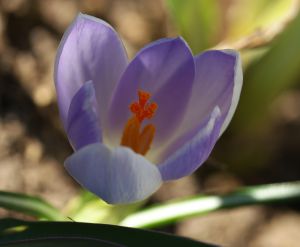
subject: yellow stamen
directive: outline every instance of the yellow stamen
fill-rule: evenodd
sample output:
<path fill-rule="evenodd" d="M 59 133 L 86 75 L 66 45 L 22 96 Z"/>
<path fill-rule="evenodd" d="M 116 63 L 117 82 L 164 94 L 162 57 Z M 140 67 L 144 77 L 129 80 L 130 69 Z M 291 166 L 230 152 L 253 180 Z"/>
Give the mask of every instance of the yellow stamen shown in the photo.
<path fill-rule="evenodd" d="M 155 125 L 151 124 L 146 125 L 141 131 L 141 125 L 144 119 L 151 119 L 154 115 L 158 107 L 156 103 L 147 103 L 152 95 L 147 92 L 139 90 L 138 93 L 139 99 L 137 102 L 133 102 L 129 107 L 134 116 L 129 119 L 125 125 L 121 141 L 121 145 L 129 147 L 137 153 L 144 155 L 148 152 L 151 146 L 155 133 Z"/>

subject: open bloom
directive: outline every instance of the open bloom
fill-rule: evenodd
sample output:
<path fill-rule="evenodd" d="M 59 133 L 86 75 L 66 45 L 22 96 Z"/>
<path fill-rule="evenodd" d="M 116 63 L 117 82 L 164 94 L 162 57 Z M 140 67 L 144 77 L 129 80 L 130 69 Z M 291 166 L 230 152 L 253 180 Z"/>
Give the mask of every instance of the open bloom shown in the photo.
<path fill-rule="evenodd" d="M 55 79 L 60 115 L 69 140 L 75 151 L 65 162 L 66 169 L 81 185 L 109 203 L 127 203 L 142 200 L 157 190 L 163 181 L 177 179 L 192 173 L 206 160 L 217 140 L 226 128 L 232 117 L 237 105 L 242 83 L 241 65 L 238 53 L 231 50 L 216 51 L 212 49 L 194 57 L 183 38 L 168 38 L 155 41 L 144 48 L 129 62 L 123 45 L 113 28 L 104 21 L 87 15 L 79 14 L 63 36 L 57 55 L 55 67 Z"/>

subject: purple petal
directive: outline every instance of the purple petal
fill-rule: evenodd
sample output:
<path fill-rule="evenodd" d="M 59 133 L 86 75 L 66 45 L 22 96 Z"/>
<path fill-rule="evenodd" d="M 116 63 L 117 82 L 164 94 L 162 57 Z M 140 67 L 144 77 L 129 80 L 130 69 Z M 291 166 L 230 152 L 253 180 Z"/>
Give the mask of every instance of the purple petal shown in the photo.
<path fill-rule="evenodd" d="M 210 153 L 218 138 L 229 124 L 237 105 L 240 94 L 242 83 L 242 77 L 241 62 L 237 53 L 228 50 L 226 51 L 208 51 L 195 58 L 196 70 L 195 81 L 193 87 L 193 91 L 184 120 L 177 132 L 177 137 L 172 140 L 168 148 L 162 151 L 159 158 L 165 161 L 159 167 L 164 180 L 176 179 L 191 173 L 201 165 L 206 160 Z M 203 124 L 209 115 L 209 120 L 206 125 Z M 219 114 L 215 113 L 218 108 Z"/>
<path fill-rule="evenodd" d="M 207 118 L 212 111 L 217 105 L 220 108 L 222 115 L 227 115 L 230 107 L 232 107 L 231 113 L 226 120 L 226 127 L 231 119 L 237 104 L 240 94 L 242 82 L 241 64 L 239 54 L 233 51 L 221 51 L 212 50 L 203 53 L 195 57 L 196 73 L 191 98 L 183 121 L 181 127 L 182 127 L 181 131 L 190 130 L 194 129 L 196 125 L 198 125 L 200 120 Z"/>
<path fill-rule="evenodd" d="M 181 146 L 182 139 L 177 143 L 172 144 L 175 145 L 169 149 L 171 150 L 169 151 L 176 150 L 176 151 L 170 154 L 168 159 L 158 166 L 164 181 L 169 180 L 177 179 L 190 174 L 196 170 L 208 157 L 218 138 L 223 121 L 220 110 L 217 106 L 213 111 L 208 119 L 200 125 L 197 129 L 190 133 L 189 140 Z"/>
<path fill-rule="evenodd" d="M 79 14 L 65 33 L 60 44 L 56 58 L 55 69 L 55 81 L 61 118 L 66 129 L 67 114 L 72 98 L 82 85 L 86 81 L 92 80 L 95 86 L 96 96 L 99 106 L 101 121 L 105 121 L 106 117 L 104 113 L 106 112 L 108 103 L 114 87 L 127 65 L 127 58 L 123 46 L 116 33 L 107 23 L 99 19 L 87 15 Z"/>
<path fill-rule="evenodd" d="M 95 90 L 92 81 L 89 81 L 81 86 L 81 87 L 75 95 L 72 100 L 69 109 L 67 123 L 67 131 L 68 137 L 71 143 L 75 150 L 79 149 L 86 145 L 102 141 L 101 131 L 100 126 L 100 122 L 97 109 L 97 103 L 95 95 Z"/>
<path fill-rule="evenodd" d="M 220 134 L 221 135 L 228 125 L 236 109 L 241 90 L 242 82 L 242 77 L 241 62 L 239 56 L 239 54 L 231 50 L 218 51 L 212 50 L 203 53 L 195 57 L 196 73 L 191 96 L 184 118 L 180 126 L 176 131 L 176 135 L 174 135 L 170 138 L 168 143 L 155 154 L 156 157 L 155 162 L 161 162 L 167 158 L 168 156 L 166 149 L 169 146 L 173 146 L 181 140 L 183 145 L 191 134 L 197 127 L 203 121 L 207 118 L 216 106 L 220 108 L 223 120 L 224 120 Z"/>
<path fill-rule="evenodd" d="M 142 156 L 134 153 L 131 149 L 120 147 L 118 147 L 112 150 L 109 149 L 101 143 L 97 143 L 84 147 L 69 157 L 65 162 L 65 166 L 67 170 L 81 185 L 95 194 L 110 204 L 118 204 L 129 203 L 142 200 L 149 196 L 156 191 L 161 184 L 162 180 L 159 171 L 156 166 L 149 162 Z"/>
<path fill-rule="evenodd" d="M 156 126 L 156 134 L 154 140 L 156 143 L 160 143 L 165 139 L 172 134 L 181 121 L 184 112 L 190 95 L 194 76 L 194 63 L 192 55 L 184 40 L 180 38 L 168 39 L 159 40 L 151 44 L 140 51 L 129 65 L 124 73 L 113 94 L 112 103 L 109 109 L 109 121 L 112 134 L 116 140 L 119 140 L 124 126 L 131 114 L 128 107 L 132 102 L 137 100 L 137 94 L 138 90 L 143 90 L 152 94 L 151 101 L 158 103 L 158 109 L 154 117 L 149 121 Z"/>

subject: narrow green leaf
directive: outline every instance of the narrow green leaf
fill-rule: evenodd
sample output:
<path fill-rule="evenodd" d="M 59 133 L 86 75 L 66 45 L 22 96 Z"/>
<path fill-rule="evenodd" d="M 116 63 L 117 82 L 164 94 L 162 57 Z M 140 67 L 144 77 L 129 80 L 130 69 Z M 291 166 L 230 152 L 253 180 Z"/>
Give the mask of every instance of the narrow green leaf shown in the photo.
<path fill-rule="evenodd" d="M 244 85 L 239 105 L 232 124 L 238 129 L 253 129 L 257 128 L 257 124 L 268 114 L 265 114 L 268 109 L 270 102 L 284 90 L 290 87 L 297 82 L 297 79 L 300 74 L 299 68 L 300 66 L 300 58 L 299 54 L 300 50 L 300 31 L 300 13 L 290 25 L 277 38 L 266 53 L 258 60 L 250 65 L 245 72 L 244 77 Z"/>
<path fill-rule="evenodd" d="M 38 197 L 30 196 L 24 194 L 1 191 L 0 192 L 0 207 L 10 210 L 16 211 L 22 213 L 39 218 L 42 218 L 48 220 L 61 220 L 65 219 L 59 212 L 58 210 L 45 201 Z"/>
<path fill-rule="evenodd" d="M 134 214 L 130 215 L 121 222 L 121 225 L 126 226 L 144 228 L 155 227 L 165 225 L 197 215 L 201 215 L 209 212 L 231 207 L 236 207 L 246 205 L 260 204 L 274 202 L 282 202 L 291 199 L 300 199 L 300 181 L 293 182 L 245 187 L 227 195 L 219 196 L 206 196 L 202 195 L 181 200 L 170 202 L 164 205 L 160 205 L 149 208 Z"/>
<path fill-rule="evenodd" d="M 0 241 L 1 246 L 5 246 L 26 247 L 84 247 L 88 246 L 99 247 L 120 247 L 124 245 L 118 245 L 104 241 L 103 241 L 96 239 L 91 239 L 82 237 L 78 238 L 68 237 L 57 237 L 49 238 L 45 237 L 47 238 L 36 239 L 24 240 L 9 242 L 3 244 L 2 245 Z"/>
<path fill-rule="evenodd" d="M 290 18 L 297 8 L 295 1 L 291 0 L 252 0 L 250 1 L 234 1 L 231 7 L 230 15 L 227 16 L 228 21 L 227 25 L 228 31 L 227 29 L 226 37 L 227 41 L 231 41 L 239 39 L 243 37 L 248 36 L 256 32 L 261 31 L 278 29 L 278 25 L 282 24 L 286 19 Z"/>
<path fill-rule="evenodd" d="M 14 246 L 21 247 L 25 246 L 29 247 L 36 246 L 74 246 L 78 247 L 85 246 L 131 246 L 129 247 L 165 246 L 204 247 L 214 246 L 208 244 L 197 242 L 189 239 L 167 234 L 152 231 L 109 225 L 85 223 L 63 222 L 28 222 L 9 219 L 0 220 L 0 246 Z"/>

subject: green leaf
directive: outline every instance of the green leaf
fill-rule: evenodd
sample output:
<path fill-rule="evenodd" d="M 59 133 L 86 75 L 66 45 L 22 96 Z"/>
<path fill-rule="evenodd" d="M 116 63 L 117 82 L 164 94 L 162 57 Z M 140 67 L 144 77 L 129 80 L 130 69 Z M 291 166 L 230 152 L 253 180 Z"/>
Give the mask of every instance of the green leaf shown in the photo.
<path fill-rule="evenodd" d="M 207 196 L 201 195 L 170 202 L 163 205 L 158 205 L 144 210 L 128 216 L 121 224 L 125 226 L 145 228 L 165 225 L 194 216 L 199 215 L 218 210 L 231 207 L 236 207 L 246 205 L 262 204 L 264 203 L 285 202 L 292 199 L 300 200 L 300 181 L 292 182 L 264 185 L 245 187 L 227 195 L 219 196 Z"/>
<path fill-rule="evenodd" d="M 187 41 L 194 52 L 197 53 L 215 44 L 220 27 L 220 11 L 218 1 L 214 0 L 190 0 L 186 1 L 178 0 L 168 0 L 167 2 L 171 12 L 174 21 L 178 29 L 178 31 Z"/>
<path fill-rule="evenodd" d="M 197 242 L 189 239 L 167 234 L 157 232 L 131 228 L 109 225 L 84 223 L 64 222 L 28 222 L 9 219 L 0 220 L 0 246 L 25 246 L 29 247 L 36 246 L 91 246 L 109 246 L 128 246 L 132 247 L 136 246 L 140 247 L 155 246 L 180 246 L 189 247 L 214 246 L 208 244 Z"/>
<path fill-rule="evenodd" d="M 177 28 L 178 33 L 185 38 L 195 53 L 198 53 L 206 49 L 214 46 L 221 42 L 223 44 L 233 44 L 238 41 L 245 39 L 256 34 L 262 34 L 274 36 L 280 32 L 282 27 L 289 21 L 294 18 L 296 12 L 299 9 L 294 0 L 258 0 L 244 1 L 238 0 L 234 1 L 200 0 L 190 0 L 186 1 L 178 0 L 168 0 L 167 5 L 169 8 L 173 22 Z"/>
<path fill-rule="evenodd" d="M 261 32 L 264 30 L 275 30 L 278 26 L 279 23 L 282 23 L 291 16 L 291 12 L 296 10 L 295 1 L 291 0 L 252 0 L 250 1 L 234 1 L 231 7 L 230 11 L 230 15 L 227 16 L 228 21 L 227 26 L 228 30 L 226 36 L 227 41 L 233 41 L 252 34 L 255 32 Z"/>
<path fill-rule="evenodd" d="M 300 40 L 300 13 L 289 26 L 277 38 L 265 54 L 258 60 L 250 65 L 245 72 L 244 81 L 244 85 L 240 101 L 233 123 L 234 127 L 242 129 L 257 129 L 258 122 L 266 116 L 266 113 L 271 102 L 284 90 L 290 87 L 297 82 L 297 79 L 300 74 L 299 70 L 300 64 L 299 48 Z"/>
<path fill-rule="evenodd" d="M 10 210 L 16 211 L 28 215 L 49 220 L 61 220 L 65 219 L 59 212 L 58 210 L 45 201 L 40 198 L 23 194 L 10 192 L 0 191 L 0 207 Z"/>
<path fill-rule="evenodd" d="M 91 246 L 96 247 L 118 247 L 122 245 L 118 245 L 104 241 L 99 240 L 97 239 L 93 239 L 81 237 L 80 238 L 66 237 L 61 238 L 61 237 L 55 238 L 57 237 L 52 237 L 54 238 L 31 239 L 27 241 L 28 240 L 23 240 L 16 242 L 11 242 L 13 243 L 8 242 L 0 246 L 6 246 L 27 247 L 78 247 Z"/>

